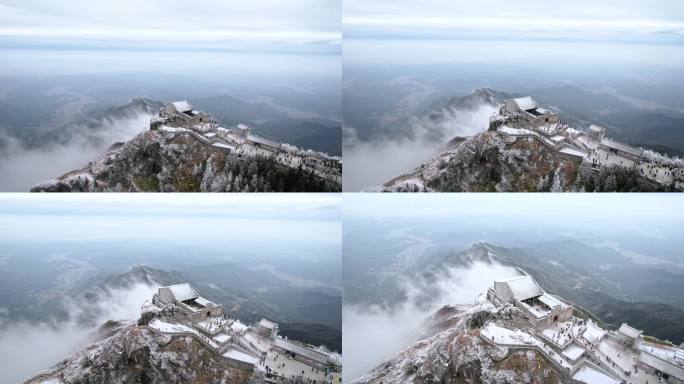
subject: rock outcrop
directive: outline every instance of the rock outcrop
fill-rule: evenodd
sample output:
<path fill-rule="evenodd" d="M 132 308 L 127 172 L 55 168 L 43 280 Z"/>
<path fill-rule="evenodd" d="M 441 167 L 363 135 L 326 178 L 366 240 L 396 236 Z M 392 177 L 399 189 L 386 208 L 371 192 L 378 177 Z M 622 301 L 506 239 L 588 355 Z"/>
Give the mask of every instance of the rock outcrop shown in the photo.
<path fill-rule="evenodd" d="M 287 167 L 270 158 L 264 157 L 241 157 L 223 151 L 219 148 L 207 145 L 191 136 L 158 131 L 145 131 L 124 144 L 114 145 L 104 154 L 84 167 L 67 173 L 55 179 L 44 182 L 31 189 L 32 192 L 62 192 L 153 191 L 176 192 L 204 191 L 209 192 L 282 192 L 297 191 L 332 192 L 341 190 L 341 185 L 298 168 Z"/>
<path fill-rule="evenodd" d="M 190 337 L 174 337 L 158 334 L 143 326 L 130 325 L 120 330 L 110 337 L 92 345 L 56 365 L 49 370 L 27 380 L 26 384 L 52 383 L 69 384 L 104 383 L 129 383 L 134 384 L 159 383 L 248 383 L 252 375 L 252 371 L 242 370 L 231 366 L 220 356 L 205 348 L 201 343 Z"/>
<path fill-rule="evenodd" d="M 501 313 L 495 310 L 460 305 L 458 306 L 444 306 L 426 324 L 426 332 L 421 339 L 389 360 L 381 364 L 368 374 L 354 381 L 354 384 L 405 383 L 425 384 L 430 383 L 487 383 L 492 384 L 525 383 L 561 383 L 562 375 L 541 354 L 532 350 L 516 350 L 494 346 L 480 339 L 478 325 L 487 319 L 497 318 L 501 321 L 513 321 L 509 313 Z"/>
<path fill-rule="evenodd" d="M 495 131 L 487 131 L 464 139 L 452 141 L 449 149 L 411 171 L 382 184 L 368 189 L 373 192 L 472 192 L 555 191 L 658 191 L 666 188 L 642 177 L 636 169 L 620 167 L 603 167 L 599 172 L 583 167 L 581 162 L 569 159 L 530 137 L 512 138 L 506 137 Z"/>

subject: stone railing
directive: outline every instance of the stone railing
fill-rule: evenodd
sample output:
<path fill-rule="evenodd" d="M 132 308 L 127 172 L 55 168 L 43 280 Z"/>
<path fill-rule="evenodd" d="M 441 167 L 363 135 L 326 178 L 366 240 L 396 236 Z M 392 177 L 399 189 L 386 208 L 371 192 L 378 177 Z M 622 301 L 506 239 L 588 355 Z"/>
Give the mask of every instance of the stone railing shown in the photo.
<path fill-rule="evenodd" d="M 585 356 L 587 355 L 592 356 L 593 360 L 586 357 L 582 357 L 577 363 L 575 367 L 579 367 L 579 366 L 582 361 L 586 361 L 591 363 L 594 365 L 598 365 L 593 361 L 595 360 L 601 363 L 601 358 L 591 351 L 590 346 L 593 347 L 593 345 L 591 345 L 587 342 L 583 341 L 581 338 L 573 336 L 573 341 L 585 349 Z M 621 378 L 623 376 L 612 368 L 608 364 L 598 366 L 602 371 L 607 372 L 611 375 L 615 377 Z M 573 373 L 574 371 L 577 369 L 573 369 Z"/>
<path fill-rule="evenodd" d="M 558 350 L 556 351 L 560 351 L 566 347 L 571 343 L 572 343 L 574 339 L 574 335 L 570 335 L 565 343 L 561 344 L 551 339 L 542 333 L 540 332 L 536 332 L 536 336 L 541 339 L 541 340 L 551 344 L 552 348 Z"/>
<path fill-rule="evenodd" d="M 261 351 L 250 343 L 246 341 L 242 338 L 237 336 L 236 340 L 235 340 L 240 347 L 244 348 L 251 353 L 256 354 L 256 356 L 261 356 Z"/>
<path fill-rule="evenodd" d="M 148 327 L 151 331 L 157 334 L 161 335 L 165 335 L 173 337 L 184 337 L 188 336 L 193 338 L 215 353 L 219 353 L 220 349 L 210 341 L 207 337 L 203 335 L 198 333 L 181 331 L 177 332 L 164 332 L 151 327 Z"/>
<path fill-rule="evenodd" d="M 532 344 L 527 345 L 511 344 L 496 343 L 492 341 L 481 335 L 480 334 L 480 338 L 488 344 L 497 347 L 505 347 L 511 350 L 535 350 L 539 352 L 565 377 L 569 379 L 570 375 L 570 368 L 564 366 L 557 361 L 545 350 L 536 345 Z"/>

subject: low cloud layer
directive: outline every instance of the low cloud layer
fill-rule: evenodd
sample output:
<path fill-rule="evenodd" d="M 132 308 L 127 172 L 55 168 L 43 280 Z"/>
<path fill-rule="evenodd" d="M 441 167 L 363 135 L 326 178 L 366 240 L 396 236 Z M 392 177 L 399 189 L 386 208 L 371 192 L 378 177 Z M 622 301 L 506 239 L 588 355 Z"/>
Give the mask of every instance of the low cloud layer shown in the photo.
<path fill-rule="evenodd" d="M 0 372 L 0 382 L 7 383 L 20 382 L 46 369 L 76 352 L 91 342 L 98 327 L 109 320 L 136 320 L 140 314 L 140 308 L 145 300 L 151 298 L 157 288 L 142 284 L 138 284 L 129 289 L 112 291 L 109 300 L 98 303 L 98 309 L 101 313 L 95 322 L 96 326 L 89 327 L 81 325 L 77 320 L 87 309 L 76 303 L 72 303 L 69 310 L 70 320 L 55 324 L 41 323 L 37 324 L 23 323 L 11 324 L 0 330 L 0 359 L 3 363 L 3 368 Z"/>
<path fill-rule="evenodd" d="M 424 118 L 410 121 L 410 128 L 416 138 L 415 140 L 401 139 L 394 140 L 389 138 L 383 141 L 361 142 L 355 139 L 353 129 L 345 126 L 345 133 L 346 137 L 344 149 L 343 190 L 348 191 L 358 191 L 385 182 L 410 170 L 431 158 L 445 148 L 446 142 L 457 136 L 469 136 L 485 130 L 488 125 L 489 118 L 495 110 L 493 106 L 483 105 L 471 110 L 451 110 L 447 119 L 437 122 Z M 435 136 L 444 138 L 444 140 L 435 140 Z"/>
<path fill-rule="evenodd" d="M 343 319 L 344 381 L 348 382 L 361 376 L 382 362 L 394 356 L 417 339 L 427 318 L 444 305 L 451 304 L 469 304 L 474 302 L 479 294 L 485 293 L 495 279 L 519 275 L 515 269 L 495 264 L 475 263 L 468 269 L 455 268 L 447 270 L 438 280 L 430 283 L 431 288 L 438 292 L 430 304 L 426 305 L 418 299 L 424 294 L 425 282 L 405 284 L 404 288 L 409 300 L 391 310 L 376 307 L 345 306 L 343 310 Z"/>
<path fill-rule="evenodd" d="M 85 127 L 77 126 L 70 128 L 73 133 L 72 138 L 64 144 L 50 144 L 37 148 L 27 148 L 15 138 L 5 136 L 0 138 L 7 145 L 0 150 L 0 191 L 26 192 L 37 183 L 49 179 L 55 178 L 70 170 L 82 167 L 104 152 L 114 142 L 127 140 L 139 133 L 144 131 L 148 126 L 151 115 L 142 114 L 133 118 L 120 120 L 108 120 L 96 131 L 89 130 Z"/>

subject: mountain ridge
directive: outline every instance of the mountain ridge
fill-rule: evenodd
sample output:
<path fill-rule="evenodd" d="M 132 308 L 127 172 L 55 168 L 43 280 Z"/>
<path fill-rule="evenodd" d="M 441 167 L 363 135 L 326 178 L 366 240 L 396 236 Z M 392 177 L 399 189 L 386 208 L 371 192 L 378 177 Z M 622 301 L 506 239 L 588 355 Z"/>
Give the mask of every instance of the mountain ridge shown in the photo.
<path fill-rule="evenodd" d="M 651 170 L 642 166 L 623 166 L 593 154 L 591 148 L 577 148 L 562 136 L 553 137 L 563 139 L 558 146 L 550 140 L 551 133 L 537 134 L 538 127 L 527 127 L 522 119 L 508 121 L 498 114 L 508 107 L 504 100 L 513 100 L 514 95 L 485 88 L 480 88 L 465 96 L 454 98 L 427 114 L 432 130 L 428 133 L 436 137 L 444 133 L 444 127 L 461 122 L 463 111 L 471 111 L 483 106 L 501 109 L 490 118 L 489 125 L 470 135 L 458 136 L 448 139 L 444 149 L 432 158 L 410 171 L 393 178 L 382 184 L 367 188 L 365 192 L 456 192 L 569 191 L 573 192 L 588 191 L 675 191 L 681 183 L 674 175 L 671 182 L 657 181 L 659 172 L 679 172 L 677 159 L 671 159 L 664 169 L 651 174 Z M 566 130 L 577 136 L 581 131 L 568 127 L 562 121 L 554 123 L 557 131 Z M 647 152 L 648 161 L 660 165 L 662 155 Z M 587 161 L 591 155 L 607 163 L 598 167 L 595 159 Z M 563 116 L 564 110 L 549 113 L 555 116 Z M 505 124 L 523 124 L 512 129 Z M 560 150 L 560 145 L 569 146 L 571 150 Z M 588 152 L 581 159 L 579 154 L 580 150 Z M 464 131 L 473 131 L 471 126 Z"/>
<path fill-rule="evenodd" d="M 31 192 L 57 192 L 76 191 L 83 192 L 106 191 L 159 191 L 174 192 L 209 191 L 213 192 L 226 191 L 276 191 L 280 192 L 297 191 L 315 191 L 324 192 L 340 190 L 340 185 L 299 169 L 286 167 L 269 158 L 253 158 L 244 160 L 216 148 L 207 147 L 193 138 L 177 136 L 155 131 L 144 131 L 123 144 L 114 145 L 105 153 L 82 168 L 68 172 L 56 179 L 46 181 L 31 188 Z"/>

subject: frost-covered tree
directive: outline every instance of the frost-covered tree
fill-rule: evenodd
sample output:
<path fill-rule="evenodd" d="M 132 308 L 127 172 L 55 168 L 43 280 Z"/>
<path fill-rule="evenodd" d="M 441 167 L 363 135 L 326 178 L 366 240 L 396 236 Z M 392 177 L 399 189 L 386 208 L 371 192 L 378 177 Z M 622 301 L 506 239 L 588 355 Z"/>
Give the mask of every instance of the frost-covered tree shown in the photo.
<path fill-rule="evenodd" d="M 541 192 L 550 190 L 549 189 L 549 179 L 547 175 L 546 175 L 542 177 L 541 176 L 537 184 L 537 191 Z"/>
<path fill-rule="evenodd" d="M 552 186 L 551 184 L 550 191 L 553 192 L 561 192 L 563 191 L 563 187 L 562 178 L 561 167 L 557 168 L 554 174 L 553 181 Z"/>
<path fill-rule="evenodd" d="M 227 180 L 226 175 L 222 173 L 218 173 L 213 179 L 210 185 L 208 190 L 214 192 L 221 192 L 226 190 Z"/>
<path fill-rule="evenodd" d="M 608 192 L 615 192 L 617 189 L 617 180 L 615 174 L 610 174 L 612 175 L 607 176 L 604 182 L 603 191 Z"/>
<path fill-rule="evenodd" d="M 200 185 L 201 190 L 208 191 L 212 190 L 211 185 L 215 177 L 213 169 L 212 162 L 213 156 L 206 160 L 205 170 Z"/>

